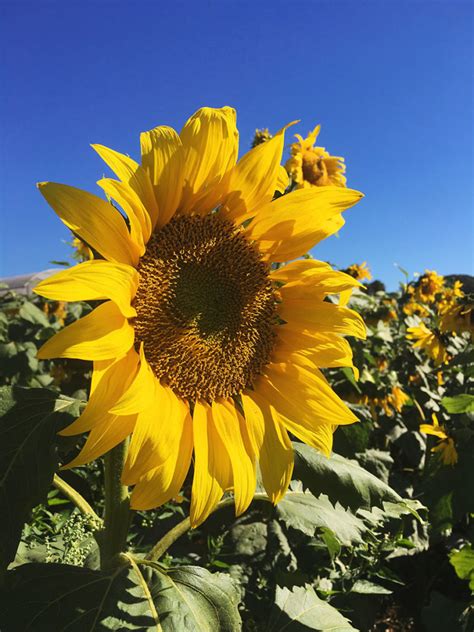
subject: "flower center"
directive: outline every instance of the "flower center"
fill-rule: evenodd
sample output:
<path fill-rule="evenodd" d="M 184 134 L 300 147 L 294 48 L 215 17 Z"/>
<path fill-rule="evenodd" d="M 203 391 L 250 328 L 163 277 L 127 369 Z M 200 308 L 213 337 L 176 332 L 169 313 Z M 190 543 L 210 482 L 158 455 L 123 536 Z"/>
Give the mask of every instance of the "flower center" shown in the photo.
<path fill-rule="evenodd" d="M 156 376 L 173 389 L 180 396 L 191 400 L 204 399 L 210 402 L 219 397 L 229 397 L 240 392 L 251 383 L 269 361 L 274 341 L 274 326 L 276 322 L 275 298 L 267 264 L 262 261 L 259 252 L 231 222 L 224 220 L 217 213 L 203 217 L 176 216 L 160 230 L 153 234 L 138 267 L 140 282 L 134 304 L 137 311 L 135 326 L 137 342 L 143 342 L 147 359 Z"/>
<path fill-rule="evenodd" d="M 324 160 L 314 152 L 310 151 L 304 151 L 302 159 L 302 170 L 304 179 L 314 185 L 319 185 L 326 184 L 328 173 Z"/>

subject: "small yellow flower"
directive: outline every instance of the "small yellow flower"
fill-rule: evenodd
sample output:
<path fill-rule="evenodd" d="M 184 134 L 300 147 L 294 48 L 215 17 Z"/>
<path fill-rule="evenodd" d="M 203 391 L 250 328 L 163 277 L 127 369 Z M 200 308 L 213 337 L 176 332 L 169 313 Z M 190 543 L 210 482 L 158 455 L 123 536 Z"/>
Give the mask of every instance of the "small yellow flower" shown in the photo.
<path fill-rule="evenodd" d="M 435 301 L 437 295 L 443 290 L 444 284 L 444 277 L 439 275 L 434 271 L 425 270 L 424 275 L 419 280 L 415 288 L 415 295 L 420 302 L 431 303 Z"/>
<path fill-rule="evenodd" d="M 286 165 L 286 169 L 298 188 L 309 188 L 315 186 L 331 186 L 345 187 L 346 183 L 344 158 L 332 156 L 327 152 L 325 148 L 314 146 L 320 131 L 320 127 L 318 124 L 305 140 L 299 135 L 294 135 L 299 141 L 291 145 L 291 156 Z"/>
<path fill-rule="evenodd" d="M 372 279 L 372 275 L 366 261 L 361 264 L 353 264 L 348 268 L 346 272 L 357 280 L 362 281 L 365 279 L 370 280 Z"/>
<path fill-rule="evenodd" d="M 444 465 L 454 465 L 458 460 L 458 456 L 453 439 L 448 436 L 443 426 L 440 427 L 436 414 L 432 413 L 432 424 L 421 424 L 419 429 L 422 433 L 434 436 L 440 440 L 437 445 L 433 447 L 431 451 L 439 453 L 439 457 L 442 461 Z"/>
<path fill-rule="evenodd" d="M 86 261 L 91 260 L 95 257 L 91 249 L 84 241 L 75 236 L 71 244 L 75 251 L 73 257 L 80 261 Z"/>
<path fill-rule="evenodd" d="M 417 348 L 424 349 L 428 356 L 433 359 L 435 365 L 439 365 L 448 361 L 449 357 L 445 346 L 438 332 L 428 329 L 424 323 L 421 323 L 417 326 L 409 327 L 407 331 L 407 339 L 414 341 L 412 344 L 413 348 Z"/>
<path fill-rule="evenodd" d="M 401 410 L 406 403 L 410 400 L 409 396 L 398 386 L 394 386 L 392 389 L 392 393 L 388 396 L 388 400 L 390 404 L 397 412 L 401 412 Z"/>
<path fill-rule="evenodd" d="M 425 306 L 418 302 L 412 297 L 403 307 L 403 312 L 407 315 L 411 316 L 416 315 L 420 316 L 422 318 L 429 316 L 429 310 Z"/>

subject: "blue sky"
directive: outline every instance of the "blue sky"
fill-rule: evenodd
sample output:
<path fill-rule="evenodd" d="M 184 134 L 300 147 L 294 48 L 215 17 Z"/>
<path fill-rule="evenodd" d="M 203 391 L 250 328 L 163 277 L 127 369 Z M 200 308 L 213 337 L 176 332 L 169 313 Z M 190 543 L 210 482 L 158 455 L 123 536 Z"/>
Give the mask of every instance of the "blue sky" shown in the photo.
<path fill-rule="evenodd" d="M 295 131 L 305 134 L 317 123 L 322 123 L 320 141 L 332 154 L 346 156 L 348 184 L 366 193 L 364 201 L 346 214 L 347 223 L 340 235 L 323 242 L 312 254 L 341 266 L 367 261 L 375 276 L 394 289 L 402 276 L 393 264 L 397 262 L 412 273 L 429 268 L 444 273 L 472 273 L 473 220 L 472 89 L 473 67 L 472 2 L 459 0 L 435 1 L 320 2 L 262 1 L 165 2 L 161 1 L 33 2 L 3 0 L 0 7 L 3 86 L 0 115 L 1 137 L 1 192 L 0 275 L 21 274 L 50 267 L 49 260 L 68 258 L 67 231 L 37 191 L 34 183 L 45 180 L 67 183 L 99 193 L 95 183 L 104 173 L 104 166 L 88 144 L 96 141 L 138 158 L 138 133 L 162 123 L 180 128 L 188 116 L 200 106 L 232 105 L 237 109 L 242 152 L 248 149 L 255 127 L 268 127 L 273 131 L 297 117 L 303 121 Z"/>

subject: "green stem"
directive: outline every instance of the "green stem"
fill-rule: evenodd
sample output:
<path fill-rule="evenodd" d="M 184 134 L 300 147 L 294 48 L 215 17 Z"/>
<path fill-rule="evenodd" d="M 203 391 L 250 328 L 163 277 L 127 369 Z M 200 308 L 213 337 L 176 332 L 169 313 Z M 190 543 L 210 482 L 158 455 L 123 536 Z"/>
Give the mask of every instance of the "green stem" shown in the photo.
<path fill-rule="evenodd" d="M 172 544 L 189 530 L 191 529 L 190 517 L 187 517 L 179 523 L 162 537 L 155 545 L 145 557 L 145 560 L 152 561 L 157 561 L 168 549 Z M 233 497 L 229 497 L 219 502 L 211 513 L 227 507 L 233 505 L 235 501 Z M 268 496 L 264 493 L 258 493 L 254 495 L 253 500 L 271 502 Z"/>
<path fill-rule="evenodd" d="M 53 485 L 77 507 L 84 515 L 89 516 L 100 523 L 102 522 L 101 520 L 89 503 L 83 498 L 84 497 L 59 476 L 55 473 L 53 480 Z"/>
<path fill-rule="evenodd" d="M 128 440 L 125 440 L 107 453 L 105 457 L 105 497 L 104 528 L 101 534 L 101 568 L 109 568 L 120 553 L 124 551 L 127 538 L 130 520 L 130 504 L 128 487 L 123 485 L 121 481 L 122 472 L 128 448 Z"/>

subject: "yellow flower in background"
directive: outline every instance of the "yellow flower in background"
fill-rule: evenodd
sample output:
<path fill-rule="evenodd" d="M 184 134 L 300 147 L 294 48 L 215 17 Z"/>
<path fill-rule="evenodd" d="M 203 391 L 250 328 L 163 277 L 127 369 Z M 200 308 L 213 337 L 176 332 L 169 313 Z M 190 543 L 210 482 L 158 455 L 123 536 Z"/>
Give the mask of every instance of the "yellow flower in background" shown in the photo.
<path fill-rule="evenodd" d="M 75 249 L 74 258 L 80 261 L 84 261 L 91 260 L 95 257 L 90 247 L 83 241 L 79 237 L 74 237 L 74 238 L 71 244 L 74 249 Z"/>
<path fill-rule="evenodd" d="M 39 351 L 39 358 L 78 358 L 94 362 L 90 398 L 84 413 L 61 434 L 70 435 L 89 432 L 85 446 L 69 468 L 95 459 L 132 435 L 122 481 L 135 486 L 130 501 L 134 509 L 154 508 L 178 495 L 195 455 L 190 519 L 194 527 L 206 519 L 226 491 L 233 490 L 237 515 L 247 508 L 255 492 L 257 460 L 260 464 L 264 487 L 274 504 L 283 496 L 291 478 L 294 457 L 288 432 L 328 455 L 331 451 L 333 431 L 337 425 L 354 423 L 357 419 L 332 390 L 319 368 L 352 365 L 352 353 L 344 334 L 365 338 L 365 324 L 356 312 L 324 299 L 329 295 L 349 292 L 359 282 L 319 261 L 298 258 L 342 225 L 341 213 L 363 197 L 357 191 L 336 187 L 301 189 L 273 200 L 280 181 L 285 128 L 237 160 L 238 140 L 235 110 L 203 108 L 189 118 L 180 134 L 163 125 L 141 135 L 142 164 L 101 145 L 93 146 L 119 179 L 103 178 L 98 185 L 127 215 L 128 225 L 114 205 L 89 193 L 63 184 L 41 183 L 39 189 L 64 223 L 104 258 L 81 263 L 39 283 L 36 293 L 59 301 L 104 300 L 92 312 L 49 339 Z"/>
<path fill-rule="evenodd" d="M 453 304 L 449 305 L 442 310 L 440 318 L 439 328 L 442 333 L 460 334 L 464 332 L 474 333 L 473 310 L 473 305 L 460 303 L 461 304 Z"/>
<path fill-rule="evenodd" d="M 428 329 L 424 323 L 420 323 L 419 325 L 407 328 L 407 339 L 412 340 L 412 347 L 423 349 L 434 362 L 437 365 L 448 362 L 449 357 L 446 348 L 439 334 L 435 331 Z"/>
<path fill-rule="evenodd" d="M 346 183 L 344 158 L 332 156 L 322 147 L 314 146 L 320 131 L 319 125 L 314 128 L 304 140 L 299 134 L 294 136 L 299 140 L 291 145 L 291 156 L 285 166 L 290 176 L 296 184 L 297 188 L 310 188 L 316 186 L 329 186 L 346 187 Z"/>
<path fill-rule="evenodd" d="M 372 275 L 368 267 L 366 261 L 361 264 L 353 264 L 347 269 L 347 273 L 355 278 L 360 281 L 362 281 L 365 279 L 370 280 L 372 279 Z"/>
<path fill-rule="evenodd" d="M 432 413 L 432 424 L 421 424 L 419 429 L 422 433 L 434 436 L 441 440 L 430 451 L 439 453 L 440 458 L 445 465 L 454 465 L 458 460 L 458 456 L 454 441 L 451 437 L 448 436 L 443 426 L 440 426 L 436 414 Z"/>
<path fill-rule="evenodd" d="M 442 291 L 444 286 L 444 277 L 439 275 L 434 271 L 426 270 L 423 276 L 419 280 L 415 287 L 415 296 L 420 302 L 431 303 L 435 301 L 436 295 Z"/>
<path fill-rule="evenodd" d="M 411 399 L 399 386 L 394 386 L 392 389 L 392 393 L 389 395 L 388 400 L 390 404 L 397 412 L 401 412 L 403 406 Z"/>
<path fill-rule="evenodd" d="M 430 312 L 428 308 L 420 303 L 414 300 L 414 298 L 410 298 L 410 300 L 403 306 L 403 310 L 406 315 L 412 316 L 417 315 L 423 318 L 429 316 Z"/>
<path fill-rule="evenodd" d="M 452 287 L 448 287 L 444 288 L 439 298 L 438 305 L 438 312 L 442 312 L 453 305 L 457 303 L 459 299 L 463 298 L 465 295 L 462 289 L 463 285 L 461 281 L 456 280 Z"/>

